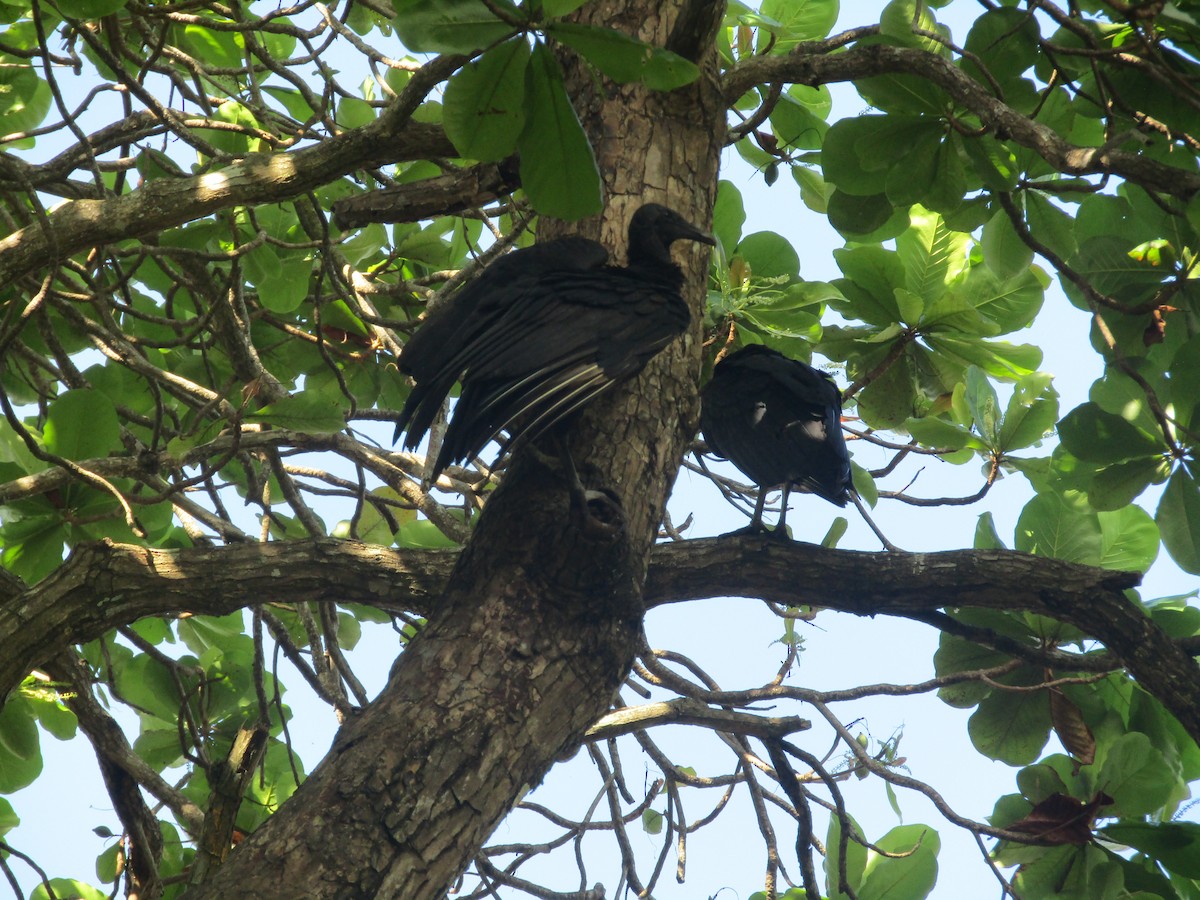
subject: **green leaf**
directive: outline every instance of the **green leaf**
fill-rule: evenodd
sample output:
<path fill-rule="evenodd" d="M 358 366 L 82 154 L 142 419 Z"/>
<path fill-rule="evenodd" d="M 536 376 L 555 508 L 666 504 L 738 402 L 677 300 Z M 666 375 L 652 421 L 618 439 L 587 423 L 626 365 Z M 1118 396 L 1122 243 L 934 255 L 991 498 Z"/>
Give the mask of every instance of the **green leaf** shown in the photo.
<path fill-rule="evenodd" d="M 1189 878 L 1200 879 L 1200 824 L 1183 821 L 1164 822 L 1120 822 L 1104 827 L 1100 833 L 1111 840 L 1138 850 L 1160 863 L 1171 872 Z"/>
<path fill-rule="evenodd" d="M 978 751 L 988 757 L 1013 766 L 1028 765 L 1037 759 L 1048 739 L 1051 724 L 1049 706 L 1046 694 L 1041 691 L 1011 691 L 995 690 L 979 702 L 978 708 L 968 721 L 968 730 L 972 743 Z M 1037 681 L 1037 673 L 1029 671 L 1024 681 L 1031 684 Z"/>
<path fill-rule="evenodd" d="M 993 517 L 991 512 L 985 512 L 980 515 L 977 521 L 973 545 L 974 549 L 1007 549 L 996 528 Z"/>
<path fill-rule="evenodd" d="M 14 694 L 0 710 L 0 793 L 12 793 L 31 784 L 41 773 L 43 764 L 35 713 L 29 700 L 19 694 Z"/>
<path fill-rule="evenodd" d="M 1040 493 L 1027 503 L 1018 518 L 1015 537 L 1015 550 L 1057 558 L 1088 565 L 1099 565 L 1103 552 L 1103 540 L 1098 520 L 1081 494 L 1073 491 L 1062 493 Z"/>
<path fill-rule="evenodd" d="M 311 434 L 334 434 L 345 428 L 345 414 L 341 408 L 325 399 L 305 393 L 293 394 L 244 417 L 249 421 L 256 421 Z"/>
<path fill-rule="evenodd" d="M 129 0 L 59 0 L 56 7 L 65 17 L 84 20 L 96 20 L 114 13 L 124 8 Z"/>
<path fill-rule="evenodd" d="M 1006 409 L 1000 436 L 1000 447 L 1006 451 L 1026 448 L 1040 441 L 1054 430 L 1058 417 L 1058 402 L 1056 392 L 1047 384 L 1032 401 L 1020 390 L 1014 390 Z"/>
<path fill-rule="evenodd" d="M 654 809 L 649 808 L 643 811 L 642 818 L 643 829 L 646 833 L 652 835 L 659 834 L 662 830 L 664 822 L 664 818 L 662 814 Z"/>
<path fill-rule="evenodd" d="M 959 450 L 969 446 L 980 450 L 984 446 L 970 430 L 959 425 L 934 417 L 910 418 L 904 423 L 904 429 L 926 447 L 953 450 Z"/>
<path fill-rule="evenodd" d="M 6 57 L 5 64 L 0 67 L 0 136 L 33 130 L 41 124 L 49 111 L 52 101 L 52 94 L 48 85 L 27 61 L 13 62 L 10 57 Z"/>
<path fill-rule="evenodd" d="M 1010 657 L 968 641 L 943 633 L 940 638 L 938 648 L 934 656 L 935 671 L 940 678 L 962 672 L 971 672 L 1000 666 L 1010 661 Z M 966 709 L 975 706 L 994 691 L 992 685 L 977 679 L 942 686 L 938 691 L 938 697 L 946 704 L 956 708 Z"/>
<path fill-rule="evenodd" d="M 882 240 L 888 237 L 878 233 L 889 226 L 896 226 L 897 233 L 904 228 L 902 222 L 908 218 L 904 211 L 895 207 L 885 194 L 866 196 L 857 196 L 846 193 L 839 188 L 830 195 L 827 202 L 829 222 L 838 232 L 849 238 L 865 242 L 873 236 Z"/>
<path fill-rule="evenodd" d="M 396 16 L 394 22 L 399 38 L 408 49 L 418 52 L 445 53 L 469 53 L 487 46 L 513 33 L 514 28 L 496 17 L 482 0 L 393 0 Z M 520 17 L 520 11 L 505 0 L 495 0 L 494 4 L 514 17 Z"/>
<path fill-rule="evenodd" d="M 1178 772 L 1143 733 L 1133 732 L 1120 736 L 1107 752 L 1096 782 L 1115 800 L 1115 812 L 1121 816 L 1134 817 L 1151 814 L 1160 808 L 1168 801 L 1180 781 Z"/>
<path fill-rule="evenodd" d="M 936 831 L 927 825 L 913 824 L 894 828 L 874 844 L 885 852 L 905 855 L 893 857 L 887 857 L 869 850 L 861 885 L 857 892 L 859 900 L 898 900 L 902 898 L 918 900 L 929 896 L 935 886 L 938 871 L 937 856 L 940 849 L 940 839 Z"/>
<path fill-rule="evenodd" d="M 889 326 L 898 322 L 901 317 L 894 291 L 906 284 L 906 273 L 903 259 L 895 252 L 872 246 L 863 246 L 833 250 L 833 257 L 846 278 L 834 282 L 845 298 L 845 303 L 834 303 L 839 312 L 877 326 Z"/>
<path fill-rule="evenodd" d="M 546 34 L 575 49 L 591 64 L 618 83 L 641 81 L 654 90 L 669 91 L 690 83 L 700 75 L 695 64 L 670 51 L 655 47 L 617 30 L 584 24 L 559 22 L 548 25 L 545 30 Z"/>
<path fill-rule="evenodd" d="M 1125 571 L 1146 572 L 1157 556 L 1160 539 L 1159 529 L 1149 514 L 1136 505 L 1130 505 L 1116 510 L 1099 512 L 1097 516 L 1102 538 L 1099 566 Z"/>
<path fill-rule="evenodd" d="M 1137 458 L 1160 456 L 1164 449 L 1147 435 L 1121 417 L 1105 411 L 1097 403 L 1088 402 L 1069 412 L 1059 424 L 1059 436 L 1066 449 L 1078 459 L 1103 464 L 1119 462 Z"/>
<path fill-rule="evenodd" d="M 120 423 L 113 403 L 104 395 L 91 389 L 78 389 L 64 392 L 49 405 L 43 437 L 46 449 L 51 453 L 73 460 L 83 460 L 107 456 L 110 452 L 122 449 L 120 438 Z"/>
<path fill-rule="evenodd" d="M 20 824 L 20 819 L 17 815 L 8 801 L 0 797 L 0 837 L 15 828 Z"/>
<path fill-rule="evenodd" d="M 998 427 L 999 417 L 998 398 L 994 389 L 982 370 L 975 366 L 969 366 L 965 373 L 965 398 L 979 433 L 990 449 L 997 449 L 999 441 Z"/>
<path fill-rule="evenodd" d="M 1200 498 L 1195 480 L 1184 467 L 1179 467 L 1171 477 L 1161 498 L 1155 517 L 1162 535 L 1163 542 L 1172 558 L 1183 570 L 1192 574 L 1200 574 Z"/>
<path fill-rule="evenodd" d="M 523 186 L 535 208 L 541 214 L 569 220 L 574 220 L 598 213 L 602 207 L 600 174 L 590 145 L 563 86 L 561 71 L 551 51 L 540 42 L 535 45 L 527 71 L 526 125 L 517 144 L 521 152 L 520 171 Z"/>
<path fill-rule="evenodd" d="M 69 878 L 51 878 L 48 883 L 56 898 L 71 898 L 71 900 L 108 900 L 107 894 L 83 882 Z M 30 900 L 49 900 L 51 895 L 46 889 L 46 883 L 39 883 L 30 895 Z"/>
<path fill-rule="evenodd" d="M 731 256 L 740 238 L 742 227 L 746 219 L 746 215 L 741 193 L 733 183 L 722 179 L 718 186 L 717 197 L 713 212 L 713 232 L 727 256 Z"/>
<path fill-rule="evenodd" d="M 308 298 L 313 264 L 310 260 L 293 255 L 278 257 L 277 269 L 269 272 L 255 282 L 258 292 L 260 302 L 267 308 L 278 313 L 289 313 L 297 309 Z M 257 248 L 270 254 L 277 254 L 276 249 L 267 245 Z"/>
<path fill-rule="evenodd" d="M 757 277 L 773 277 L 786 276 L 792 278 L 798 277 L 800 264 L 798 254 L 787 239 L 774 232 L 757 232 L 744 237 L 737 246 L 735 253 L 743 258 L 750 267 L 751 275 Z"/>
<path fill-rule="evenodd" d="M 487 161 L 503 160 L 512 153 L 525 123 L 524 99 L 526 80 L 526 69 L 530 54 L 529 45 L 523 37 L 518 37 L 492 48 L 457 72 L 448 82 L 444 93 L 443 124 L 447 135 L 462 156 Z"/>
<path fill-rule="evenodd" d="M 836 23 L 839 12 L 839 3 L 835 0 L 807 0 L 801 4 L 790 0 L 763 0 L 760 11 L 763 16 L 773 20 L 772 24 L 763 26 L 775 36 L 772 53 L 786 53 L 800 41 L 818 40 L 827 36 Z"/>
<path fill-rule="evenodd" d="M 954 231 L 947 227 L 941 215 L 918 208 L 911 210 L 911 226 L 896 240 L 896 251 L 903 264 L 906 287 L 929 305 L 943 295 L 949 282 L 956 278 L 966 269 L 971 241 L 969 236 Z"/>
<path fill-rule="evenodd" d="M 1169 470 L 1169 462 L 1149 457 L 1109 465 L 1098 472 L 1088 485 L 1088 499 L 1093 508 L 1101 511 L 1118 510 L 1133 502 L 1150 484 L 1164 479 Z"/>
<path fill-rule="evenodd" d="M 841 816 L 831 816 L 827 832 L 826 845 L 827 852 L 824 863 L 827 893 L 832 897 L 839 896 L 839 873 L 841 857 L 840 841 L 842 830 Z M 860 888 L 868 857 L 868 850 L 860 842 L 850 839 L 846 845 L 845 861 L 846 877 L 849 886 L 856 891 Z M 857 823 L 850 819 L 851 825 L 861 837 Z"/>
<path fill-rule="evenodd" d="M 1033 252 L 1018 235 L 1009 216 L 1004 210 L 999 210 L 984 227 L 981 241 L 985 262 L 1000 278 L 1005 279 L 1014 276 L 1027 269 L 1033 262 Z"/>
<path fill-rule="evenodd" d="M 118 840 L 104 850 L 97 858 L 95 868 L 97 879 L 102 883 L 110 884 L 116 881 L 118 876 L 118 857 L 123 855 L 122 843 Z"/>

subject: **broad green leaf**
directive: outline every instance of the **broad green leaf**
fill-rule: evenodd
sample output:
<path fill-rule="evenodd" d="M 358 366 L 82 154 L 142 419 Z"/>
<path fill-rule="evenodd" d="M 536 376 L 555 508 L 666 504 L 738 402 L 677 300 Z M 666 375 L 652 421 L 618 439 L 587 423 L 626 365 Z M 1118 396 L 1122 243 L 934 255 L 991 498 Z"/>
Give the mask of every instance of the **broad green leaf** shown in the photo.
<path fill-rule="evenodd" d="M 1049 395 L 1035 400 L 1029 406 L 1021 403 L 1018 395 L 1015 391 L 1006 409 L 1000 436 L 1000 445 L 1003 450 L 1009 451 L 1028 447 L 1040 441 L 1054 430 L 1058 417 L 1058 406 L 1057 397 L 1052 390 L 1048 390 Z"/>
<path fill-rule="evenodd" d="M 943 633 L 940 638 L 938 648 L 934 656 L 935 671 L 939 677 L 987 669 L 1002 665 L 1010 661 L 1008 656 L 959 638 Z M 952 707 L 965 709 L 975 706 L 993 691 L 993 686 L 980 680 L 971 680 L 942 686 L 938 691 L 938 698 Z"/>
<path fill-rule="evenodd" d="M 17 694 L 10 697 L 0 712 L 0 793 L 12 793 L 32 783 L 41 773 L 43 764 L 35 713 L 30 700 Z"/>
<path fill-rule="evenodd" d="M 520 169 L 522 184 L 536 210 L 541 214 L 569 220 L 574 220 L 598 213 L 602 207 L 600 175 L 591 147 L 563 86 L 561 71 L 551 51 L 540 42 L 535 45 L 527 71 L 526 125 L 517 144 L 521 152 Z"/>
<path fill-rule="evenodd" d="M 736 247 L 736 254 L 742 257 L 750 267 L 751 275 L 758 277 L 767 277 L 788 276 L 792 278 L 798 277 L 800 264 L 797 252 L 785 238 L 775 232 L 757 232 L 744 237 Z"/>
<path fill-rule="evenodd" d="M 965 46 L 987 69 L 992 77 L 1003 82 L 1014 79 L 1033 67 L 1040 57 L 1038 20 L 1015 8 L 998 8 L 988 10 L 976 19 L 967 35 Z M 964 58 L 961 63 L 963 69 L 983 81 L 978 66 L 972 59 Z"/>
<path fill-rule="evenodd" d="M 996 449 L 999 442 L 998 426 L 999 420 L 999 402 L 995 390 L 983 372 L 977 366 L 969 366 L 965 373 L 965 398 L 978 432 L 990 449 Z"/>
<path fill-rule="evenodd" d="M 1165 479 L 1170 467 L 1166 460 L 1150 457 L 1112 464 L 1098 471 L 1088 486 L 1089 503 L 1098 511 L 1118 510 L 1133 502 L 1149 485 Z"/>
<path fill-rule="evenodd" d="M 990 376 L 1007 380 L 1019 379 L 1032 374 L 1040 364 L 1042 359 L 1041 349 L 1033 345 L 1017 345 L 1004 341 L 991 341 L 952 337 L 946 333 L 928 334 L 927 341 L 932 348 L 962 362 L 964 366 L 972 364 L 979 366 Z"/>
<path fill-rule="evenodd" d="M 986 756 L 1014 766 L 1027 765 L 1035 761 L 1048 740 L 1051 725 L 1049 703 L 1044 691 L 1011 691 L 995 690 L 980 701 L 977 709 L 968 721 L 968 732 L 975 748 Z M 1036 673 L 1029 672 L 1025 682 L 1036 681 Z"/>
<path fill-rule="evenodd" d="M 1012 277 L 1002 281 L 993 272 L 981 265 L 975 265 L 950 288 L 954 294 L 965 300 L 995 324 L 1002 334 L 1021 329 L 1032 322 L 1042 308 L 1045 290 L 1032 271 L 1027 269 Z"/>
<path fill-rule="evenodd" d="M 71 900 L 108 900 L 107 893 L 99 890 L 83 882 L 69 878 L 51 878 L 48 883 L 56 898 L 71 898 Z M 49 900 L 51 894 L 47 892 L 45 883 L 39 883 L 30 895 L 30 900 Z"/>
<path fill-rule="evenodd" d="M 827 202 L 827 213 L 831 225 L 845 237 L 865 243 L 872 239 L 884 240 L 895 235 L 889 232 L 901 233 L 907 218 L 905 211 L 894 206 L 885 194 L 866 196 L 856 196 L 844 192 L 839 188 L 830 195 Z"/>
<path fill-rule="evenodd" d="M 1008 215 L 1004 210 L 999 210 L 983 228 L 981 243 L 986 263 L 1002 280 L 1016 275 L 1028 268 L 1033 262 L 1033 251 L 1018 235 Z"/>
<path fill-rule="evenodd" d="M 973 545 L 974 549 L 1007 549 L 996 528 L 991 512 L 985 512 L 980 515 L 977 521 Z"/>
<path fill-rule="evenodd" d="M 829 126 L 824 117 L 814 112 L 810 105 L 795 99 L 800 92 L 809 92 L 824 101 L 828 99 L 828 90 L 824 87 L 819 90 L 803 85 L 792 85 L 781 96 L 770 117 L 771 124 L 780 144 L 793 149 L 819 150 Z"/>
<path fill-rule="evenodd" d="M 124 8 L 128 0 L 59 0 L 56 7 L 65 17 L 84 20 L 96 20 L 114 13 Z"/>
<path fill-rule="evenodd" d="M 669 91 L 690 83 L 700 75 L 695 64 L 670 51 L 655 47 L 620 31 L 596 26 L 565 22 L 549 24 L 546 28 L 546 34 L 575 49 L 591 64 L 618 83 L 640 81 L 655 90 Z"/>
<path fill-rule="evenodd" d="M 110 452 L 122 449 L 120 438 L 120 425 L 114 405 L 105 395 L 91 389 L 78 389 L 65 392 L 50 403 L 43 437 L 46 449 L 51 453 L 72 460 L 82 460 L 107 456 Z"/>
<path fill-rule="evenodd" d="M 118 858 L 122 856 L 123 863 L 124 849 L 121 841 L 115 841 L 97 857 L 95 869 L 98 881 L 106 884 L 115 882 L 119 873 Z"/>
<path fill-rule="evenodd" d="M 1015 536 L 1015 549 L 1024 552 L 1053 557 L 1086 565 L 1099 565 L 1103 555 L 1103 539 L 1096 515 L 1089 507 L 1083 495 L 1072 491 L 1062 494 L 1043 493 L 1037 495 L 1025 505 L 1018 519 Z"/>
<path fill-rule="evenodd" d="M 1059 424 L 1059 436 L 1066 449 L 1079 459 L 1102 464 L 1119 462 L 1139 458 L 1160 456 L 1164 450 L 1157 442 L 1122 418 L 1106 411 L 1093 401 L 1077 407 L 1066 415 Z"/>
<path fill-rule="evenodd" d="M 1180 466 L 1170 478 L 1161 498 L 1155 517 L 1162 535 L 1163 542 L 1172 558 L 1183 570 L 1192 574 L 1200 574 L 1200 498 L 1196 482 L 1186 468 Z"/>
<path fill-rule="evenodd" d="M 845 298 L 845 303 L 834 303 L 838 310 L 851 317 L 879 326 L 893 325 L 901 320 L 900 311 L 895 298 L 895 289 L 904 286 L 906 277 L 903 259 L 897 253 L 878 247 L 865 246 L 833 251 L 834 259 L 846 278 L 834 282 Z"/>
<path fill-rule="evenodd" d="M 1101 829 L 1101 834 L 1111 840 L 1141 851 L 1160 863 L 1168 870 L 1182 876 L 1200 879 L 1200 824 L 1184 821 L 1164 822 L 1118 822 Z"/>
<path fill-rule="evenodd" d="M 868 852 L 861 885 L 857 892 L 859 900 L 898 900 L 903 897 L 918 900 L 929 896 L 935 886 L 938 871 L 937 856 L 940 849 L 940 839 L 936 831 L 927 825 L 913 824 L 894 828 L 875 843 L 884 852 L 905 855 L 886 857 L 872 850 Z"/>
<path fill-rule="evenodd" d="M 1135 244 L 1128 238 L 1106 235 L 1083 241 L 1076 254 L 1067 261 L 1096 290 L 1124 304 L 1136 304 L 1149 300 L 1160 287 L 1167 274 L 1149 263 L 1131 258 L 1130 252 Z M 1063 288 L 1074 304 L 1082 309 L 1090 309 L 1089 303 L 1072 281 L 1063 279 Z"/>
<path fill-rule="evenodd" d="M 354 97 L 347 97 L 340 100 L 337 105 L 336 120 L 339 126 L 346 129 L 361 127 L 369 124 L 376 119 L 376 108 L 365 100 Z"/>
<path fill-rule="evenodd" d="M 825 137 L 821 155 L 821 162 L 825 179 L 844 193 L 864 197 L 885 193 L 890 172 L 907 154 L 913 145 L 923 139 L 937 139 L 941 129 L 934 123 L 917 116 L 864 115 L 839 120 L 831 126 Z"/>
<path fill-rule="evenodd" d="M 776 23 L 765 27 L 776 36 L 771 52 L 786 53 L 799 41 L 819 40 L 827 36 L 836 23 L 839 12 L 839 3 L 835 0 L 807 0 L 801 4 L 791 0 L 763 0 L 760 9 L 762 15 L 771 19 Z"/>
<path fill-rule="evenodd" d="M 396 16 L 394 22 L 398 36 L 408 49 L 418 52 L 445 53 L 470 53 L 502 39 L 514 31 L 513 27 L 497 18 L 482 0 L 393 0 Z M 520 17 L 520 11 L 505 0 L 494 0 L 494 4 L 513 17 Z"/>
<path fill-rule="evenodd" d="M 896 251 L 904 266 L 905 284 L 909 290 L 921 297 L 928 305 L 945 292 L 947 284 L 966 268 L 971 240 L 968 236 L 949 229 L 940 215 L 915 207 L 911 213 L 911 227 L 896 240 Z"/>
<path fill-rule="evenodd" d="M 642 821 L 643 829 L 647 834 L 654 835 L 659 834 L 662 830 L 664 822 L 664 818 L 662 814 L 656 810 L 649 808 L 642 813 Z"/>
<path fill-rule="evenodd" d="M 836 815 L 830 817 L 826 840 L 826 854 L 824 862 L 826 887 L 827 893 L 832 897 L 840 895 L 839 874 L 841 858 L 842 819 Z M 845 859 L 846 879 L 851 889 L 858 890 L 861 884 L 868 857 L 868 850 L 860 842 L 850 839 L 846 845 Z M 858 824 L 851 819 L 852 826 L 857 830 Z"/>
<path fill-rule="evenodd" d="M 5 64 L 0 66 L 0 137 L 32 130 L 41 124 L 49 111 L 52 101 L 52 95 L 49 86 L 27 61 L 13 62 L 11 57 L 5 57 Z"/>
<path fill-rule="evenodd" d="M 259 421 L 276 426 L 313 434 L 334 434 L 345 428 L 345 414 L 340 407 L 319 397 L 314 397 L 302 392 L 292 395 L 244 417 L 249 421 Z"/>
<path fill-rule="evenodd" d="M 718 186 L 717 197 L 713 212 L 713 233 L 717 238 L 727 257 L 732 257 L 735 247 L 740 239 L 742 226 L 747 220 L 741 193 L 733 183 L 722 179 Z"/>
<path fill-rule="evenodd" d="M 8 800 L 0 798 L 0 837 L 20 824 L 20 818 L 16 814 Z"/>
<path fill-rule="evenodd" d="M 276 313 L 289 313 L 300 307 L 309 294 L 313 264 L 310 260 L 290 254 L 277 257 L 277 263 L 260 278 L 254 280 L 261 304 Z M 276 250 L 268 245 L 258 248 L 269 256 L 276 256 Z"/>
<path fill-rule="evenodd" d="M 1040 193 L 1030 191 L 1025 193 L 1025 211 L 1028 224 L 1033 234 L 1052 251 L 1064 258 L 1068 258 L 1076 252 L 1077 246 L 1074 231 L 1074 221 L 1071 216 Z"/>
<path fill-rule="evenodd" d="M 1174 791 L 1179 780 L 1179 773 L 1151 743 L 1146 735 L 1136 732 L 1121 735 L 1108 750 L 1098 777 L 1098 783 L 1115 801 L 1114 813 L 1126 817 L 1135 817 L 1150 814 L 1164 805 Z"/>
<path fill-rule="evenodd" d="M 959 425 L 934 417 L 910 418 L 904 423 L 904 429 L 926 447 L 958 450 L 970 446 L 977 449 L 983 449 L 984 445 L 970 430 Z"/>
<path fill-rule="evenodd" d="M 501 160 L 512 153 L 525 123 L 524 97 L 526 82 L 526 70 L 530 53 L 528 42 L 521 36 L 491 48 L 476 60 L 463 67 L 448 82 L 444 93 L 443 122 L 447 135 L 462 156 L 485 161 Z"/>
<path fill-rule="evenodd" d="M 1099 512 L 1097 516 L 1102 538 L 1100 566 L 1117 570 L 1146 572 L 1157 556 L 1160 538 L 1159 530 L 1151 516 L 1138 506 L 1130 505 L 1116 510 Z"/>

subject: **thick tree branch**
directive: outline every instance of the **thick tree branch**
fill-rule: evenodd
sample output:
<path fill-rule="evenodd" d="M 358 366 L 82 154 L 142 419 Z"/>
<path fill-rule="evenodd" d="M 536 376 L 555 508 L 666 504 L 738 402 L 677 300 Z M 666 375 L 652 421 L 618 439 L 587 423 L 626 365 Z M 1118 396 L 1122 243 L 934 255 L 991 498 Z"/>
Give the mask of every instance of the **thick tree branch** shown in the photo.
<path fill-rule="evenodd" d="M 994 97 L 985 86 L 943 57 L 919 50 L 882 45 L 862 46 L 833 54 L 825 43 L 804 43 L 787 55 L 754 57 L 741 62 L 726 74 L 723 86 L 727 103 L 732 104 L 754 85 L 787 82 L 813 86 L 864 79 L 872 76 L 905 74 L 920 77 L 941 88 L 955 104 L 978 116 L 984 127 L 999 138 L 1009 139 L 1038 153 L 1056 171 L 1069 175 L 1113 174 L 1152 191 L 1186 200 L 1200 190 L 1200 175 L 1130 152 L 1108 147 L 1080 147 L 1068 142 L 1052 129 L 1025 116 Z"/>
<path fill-rule="evenodd" d="M 515 190 L 520 184 L 515 157 L 497 164 L 489 163 L 469 167 L 437 177 L 381 189 L 335 201 L 332 205 L 333 223 L 337 228 L 345 230 L 373 223 L 409 222 L 434 216 L 450 215 L 488 203 Z"/>
<path fill-rule="evenodd" d="M 899 614 L 962 607 L 1033 611 L 1073 623 L 1101 641 L 1114 653 L 1113 666 L 1125 665 L 1200 736 L 1200 673 L 1183 648 L 1168 639 L 1122 592 L 1138 583 L 1139 576 L 1005 551 L 953 551 L 925 554 L 898 554 L 832 550 L 804 543 L 787 544 L 749 536 L 706 539 L 656 546 L 645 590 L 646 606 L 728 595 L 756 597 L 788 605 L 814 605 L 860 615 Z M 10 649 L 0 659 L 0 694 L 7 694 L 29 671 L 69 645 L 93 639 L 111 629 L 146 616 L 188 613 L 220 615 L 274 598 L 288 602 L 329 601 L 360 603 L 389 611 L 436 612 L 458 552 L 399 550 L 347 541 L 321 540 L 163 550 L 106 542 L 81 546 L 50 578 L 20 593 L 7 581 L 0 596 L 0 644 Z M 1191 701 L 1191 713 L 1179 713 Z"/>

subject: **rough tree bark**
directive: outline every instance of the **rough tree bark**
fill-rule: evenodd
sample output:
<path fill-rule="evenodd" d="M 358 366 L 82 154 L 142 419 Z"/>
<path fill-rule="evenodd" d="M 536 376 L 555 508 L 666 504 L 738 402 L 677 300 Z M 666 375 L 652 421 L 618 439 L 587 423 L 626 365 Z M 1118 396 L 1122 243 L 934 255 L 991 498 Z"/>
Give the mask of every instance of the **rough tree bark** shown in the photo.
<path fill-rule="evenodd" d="M 624 529 L 613 539 L 591 539 L 575 526 L 561 477 L 531 456 L 519 457 L 492 498 L 450 577 L 440 610 L 403 655 L 382 695 L 340 734 L 327 758 L 279 813 L 233 854 L 212 880 L 187 897 L 277 896 L 299 878 L 295 894 L 310 897 L 441 897 L 527 783 L 535 785 L 558 756 L 576 748 L 587 728 L 603 714 L 630 667 L 641 627 L 642 590 L 649 554 L 682 451 L 696 429 L 702 272 L 699 252 L 688 250 L 688 294 L 696 315 L 688 335 L 655 360 L 634 384 L 594 407 L 573 434 L 572 450 L 585 485 L 614 492 L 624 511 Z M 600 87 L 566 58 L 567 76 L 605 178 L 606 211 L 589 231 L 619 249 L 632 211 L 646 201 L 665 202 L 699 225 L 708 222 L 715 191 L 724 115 L 711 46 L 722 5 L 680 0 L 652 7 L 634 0 L 589 5 L 589 16 L 657 44 L 703 49 L 701 81 L 665 96 L 637 85 Z M 673 30 L 686 6 L 692 14 L 679 32 Z"/>

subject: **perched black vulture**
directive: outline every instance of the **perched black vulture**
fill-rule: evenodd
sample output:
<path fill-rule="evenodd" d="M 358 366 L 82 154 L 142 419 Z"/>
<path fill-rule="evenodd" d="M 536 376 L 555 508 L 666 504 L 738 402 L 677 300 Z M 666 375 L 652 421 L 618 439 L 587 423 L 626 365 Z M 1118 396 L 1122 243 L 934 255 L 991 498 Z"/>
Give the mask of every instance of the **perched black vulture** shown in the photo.
<path fill-rule="evenodd" d="M 406 429 L 405 448 L 417 447 L 456 380 L 463 386 L 430 477 L 436 477 L 447 465 L 475 456 L 504 429 L 509 430 L 505 451 L 518 439 L 535 437 L 613 385 L 638 373 L 646 362 L 686 329 L 690 313 L 680 294 L 683 275 L 669 254 L 671 243 L 683 239 L 713 244 L 712 238 L 663 205 L 646 204 L 635 213 L 629 227 L 628 266 L 606 266 L 607 253 L 600 243 L 572 236 L 510 253 L 490 265 L 415 333 L 402 352 L 397 365 L 417 381 L 397 421 L 396 438 Z"/>
<path fill-rule="evenodd" d="M 782 510 L 776 531 L 782 534 L 789 492 L 793 486 L 821 497 L 838 506 L 844 506 L 852 489 L 849 457 L 841 427 L 841 397 L 832 379 L 825 373 L 762 345 L 749 345 L 720 361 L 702 394 L 701 431 L 711 451 L 731 461 L 761 489 L 750 529 L 763 530 L 762 513 L 767 490 L 780 485 L 783 489 Z"/>

